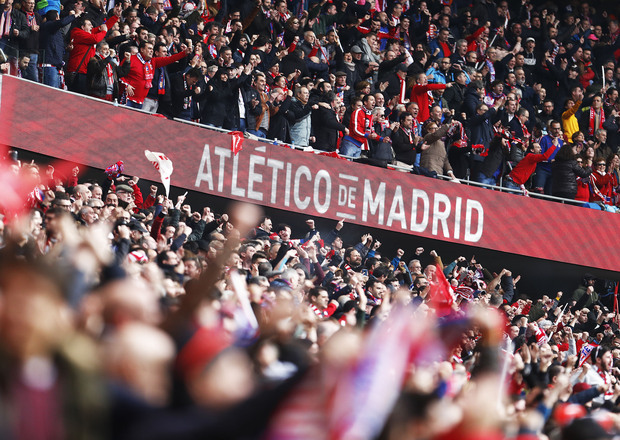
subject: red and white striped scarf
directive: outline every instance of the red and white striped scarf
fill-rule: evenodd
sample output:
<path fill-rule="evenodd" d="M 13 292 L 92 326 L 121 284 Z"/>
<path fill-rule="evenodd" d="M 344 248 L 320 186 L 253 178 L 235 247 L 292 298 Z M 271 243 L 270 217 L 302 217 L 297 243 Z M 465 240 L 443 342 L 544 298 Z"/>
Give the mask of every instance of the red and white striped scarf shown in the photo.
<path fill-rule="evenodd" d="M 597 129 L 602 128 L 605 121 L 605 117 L 604 112 L 602 108 L 599 109 L 600 115 L 599 120 L 597 125 L 596 122 L 596 112 L 594 108 L 590 107 L 589 121 L 588 130 L 588 134 L 592 137 Z"/>
<path fill-rule="evenodd" d="M 12 23 L 11 10 L 5 10 L 0 18 L 0 37 L 2 37 L 9 36 L 12 25 Z"/>

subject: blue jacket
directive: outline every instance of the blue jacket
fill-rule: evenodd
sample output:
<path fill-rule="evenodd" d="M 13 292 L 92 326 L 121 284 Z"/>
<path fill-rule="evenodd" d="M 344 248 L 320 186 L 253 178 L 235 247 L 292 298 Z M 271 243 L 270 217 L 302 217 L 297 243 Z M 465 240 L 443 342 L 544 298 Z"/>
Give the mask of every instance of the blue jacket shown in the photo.
<path fill-rule="evenodd" d="M 75 19 L 74 15 L 70 14 L 59 20 L 51 21 L 47 21 L 41 24 L 40 29 L 40 53 L 39 62 L 45 64 L 50 64 L 60 68 L 63 64 L 63 60 L 65 52 L 65 44 L 61 29 L 63 27 L 69 24 Z"/>

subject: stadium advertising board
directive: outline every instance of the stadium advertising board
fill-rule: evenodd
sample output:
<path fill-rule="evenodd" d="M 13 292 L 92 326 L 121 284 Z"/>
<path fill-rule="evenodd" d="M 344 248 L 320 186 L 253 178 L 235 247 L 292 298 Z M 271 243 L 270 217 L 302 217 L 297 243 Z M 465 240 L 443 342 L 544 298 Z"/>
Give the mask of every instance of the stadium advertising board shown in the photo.
<path fill-rule="evenodd" d="M 172 185 L 201 192 L 315 216 L 337 219 L 403 233 L 517 254 L 615 271 L 620 267 L 620 253 L 615 240 L 611 239 L 620 228 L 620 216 L 613 214 L 492 191 L 369 166 L 249 140 L 244 141 L 243 150 L 236 155 L 231 152 L 231 135 L 147 115 L 5 76 L 0 89 L 0 143 L 103 169 L 118 160 L 124 160 L 126 173 L 157 181 L 158 173 L 144 155 L 144 150 L 164 152 L 174 163 Z"/>

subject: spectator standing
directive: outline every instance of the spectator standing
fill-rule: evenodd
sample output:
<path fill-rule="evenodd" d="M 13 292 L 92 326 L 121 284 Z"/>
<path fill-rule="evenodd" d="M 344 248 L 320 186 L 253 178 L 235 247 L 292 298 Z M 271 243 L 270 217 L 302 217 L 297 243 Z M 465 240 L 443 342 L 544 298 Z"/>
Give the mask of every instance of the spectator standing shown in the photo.
<path fill-rule="evenodd" d="M 430 99 L 427 92 L 437 90 L 441 90 L 452 86 L 452 83 L 444 84 L 429 84 L 425 73 L 419 73 L 416 78 L 416 83 L 413 87 L 411 93 L 410 102 L 416 102 L 419 106 L 419 114 L 418 119 L 422 124 L 427 120 L 429 116 Z"/>
<path fill-rule="evenodd" d="M 119 77 L 124 77 L 130 70 L 130 61 L 131 53 L 125 52 L 125 62 L 122 66 L 118 67 L 110 55 L 110 49 L 107 41 L 101 41 L 97 46 L 97 52 L 91 59 L 88 64 L 87 71 L 87 91 L 89 95 L 111 102 L 119 98 Z"/>
<path fill-rule="evenodd" d="M 423 145 L 421 148 L 417 146 L 421 139 L 414 131 L 414 117 L 409 113 L 405 112 L 400 115 L 400 126 L 392 135 L 392 146 L 394 150 L 396 160 L 402 162 L 407 165 L 412 165 L 415 163 L 417 154 L 425 147 L 428 148 L 428 144 Z"/>
<path fill-rule="evenodd" d="M 309 102 L 309 90 L 305 87 L 299 87 L 292 101 L 290 109 L 295 116 L 295 120 L 291 127 L 291 140 L 294 145 L 304 146 L 308 146 L 310 141 L 312 129 L 312 111 L 318 109 L 318 104 L 311 105 Z"/>
<path fill-rule="evenodd" d="M 171 56 L 163 57 L 153 58 L 153 44 L 146 42 L 141 42 L 138 54 L 131 56 L 130 61 L 131 64 L 129 73 L 124 77 L 122 81 L 125 85 L 127 94 L 127 106 L 132 108 L 141 109 L 148 92 L 151 88 L 155 69 L 182 60 L 191 53 L 191 47 L 184 46 L 183 51 Z"/>
<path fill-rule="evenodd" d="M 46 12 L 45 16 L 45 20 L 41 25 L 39 38 L 40 42 L 41 56 L 40 60 L 42 68 L 42 82 L 50 87 L 60 88 L 60 76 L 59 72 L 63 68 L 65 52 L 65 44 L 63 36 L 62 28 L 68 25 L 83 13 L 70 10 L 68 15 L 60 19 L 58 11 L 51 9 Z"/>
<path fill-rule="evenodd" d="M 326 151 L 337 151 L 340 133 L 348 134 L 348 128 L 337 119 L 336 110 L 340 107 L 341 103 L 340 99 L 335 93 L 330 91 L 323 95 L 318 105 L 318 109 L 312 112 L 312 123 L 313 127 L 321 127 L 315 131 L 315 137 L 314 148 Z"/>
<path fill-rule="evenodd" d="M 373 95 L 369 94 L 363 97 L 362 102 L 362 107 L 355 110 L 351 117 L 349 128 L 349 135 L 345 136 L 342 140 L 340 151 L 342 155 L 355 158 L 360 157 L 362 151 L 368 151 L 369 147 L 368 140 L 375 140 L 381 136 L 374 132 L 372 120 L 372 111 L 375 106 L 375 99 Z"/>
<path fill-rule="evenodd" d="M 67 75 L 68 86 L 71 91 L 83 94 L 87 94 L 87 67 L 90 60 L 96 53 L 95 45 L 103 40 L 108 30 L 108 26 L 112 27 L 118 20 L 118 16 L 112 16 L 107 22 L 96 28 L 95 29 L 90 19 L 86 18 L 81 18 L 79 24 L 71 30 L 70 35 L 73 47 L 70 53 L 66 71 Z"/>
<path fill-rule="evenodd" d="M 0 16 L 0 49 L 4 51 L 12 65 L 12 70 L 16 70 L 16 61 L 19 55 L 18 50 L 22 43 L 28 38 L 30 30 L 26 21 L 23 13 L 13 7 L 13 0 L 6 0 L 3 6 Z"/>
<path fill-rule="evenodd" d="M 39 62 L 39 32 L 42 19 L 40 13 L 34 10 L 35 4 L 35 0 L 25 0 L 22 4 L 22 9 L 21 14 L 24 15 L 24 19 L 28 28 L 28 32 L 24 39 L 20 39 L 20 56 L 28 56 L 30 60 L 29 66 L 22 73 L 24 78 L 34 81 L 39 82 L 38 66 Z"/>
<path fill-rule="evenodd" d="M 424 142 L 430 146 L 421 152 L 420 165 L 427 170 L 439 174 L 445 174 L 449 176 L 453 179 L 455 178 L 452 168 L 448 160 L 448 157 L 444 141 L 442 139 L 446 136 L 451 125 L 445 124 L 440 127 L 433 121 L 425 126 Z"/>
<path fill-rule="evenodd" d="M 555 157 L 559 152 L 564 144 L 562 137 L 561 123 L 555 120 L 549 124 L 549 134 L 543 137 L 540 142 L 541 150 L 543 154 L 550 148 L 552 144 L 556 146 L 556 151 L 550 156 L 548 160 L 542 162 L 537 165 L 536 172 L 533 183 L 534 189 L 539 192 L 550 195 L 552 191 L 551 163 Z M 562 180 L 565 180 L 566 176 L 562 176 Z M 558 191 L 561 187 L 557 187 Z"/>
<path fill-rule="evenodd" d="M 570 199 L 574 199 L 577 193 L 577 177 L 586 178 L 593 172 L 590 168 L 583 168 L 576 162 L 577 150 L 573 144 L 566 144 L 561 147 L 559 152 L 555 156 L 555 161 L 551 164 L 552 170 L 552 178 L 550 179 L 552 184 L 552 195 L 558 197 Z"/>

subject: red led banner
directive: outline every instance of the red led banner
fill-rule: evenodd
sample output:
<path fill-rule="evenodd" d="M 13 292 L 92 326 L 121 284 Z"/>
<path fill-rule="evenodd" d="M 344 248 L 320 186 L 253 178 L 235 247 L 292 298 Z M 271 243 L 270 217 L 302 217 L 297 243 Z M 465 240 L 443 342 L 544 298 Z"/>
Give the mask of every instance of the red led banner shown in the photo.
<path fill-rule="evenodd" d="M 305 214 L 335 219 L 345 218 L 348 222 L 462 244 L 467 244 L 495 250 L 615 271 L 620 267 L 620 256 L 616 240 L 611 239 L 620 229 L 620 216 L 608 213 L 487 190 L 349 162 L 249 140 L 244 140 L 242 152 L 232 155 L 230 135 L 131 111 L 11 77 L 3 76 L 0 99 L 0 143 L 103 169 L 118 160 L 124 160 L 126 173 L 158 181 L 159 175 L 144 155 L 144 150 L 162 152 L 172 160 L 175 169 L 170 182 L 174 186 Z"/>

